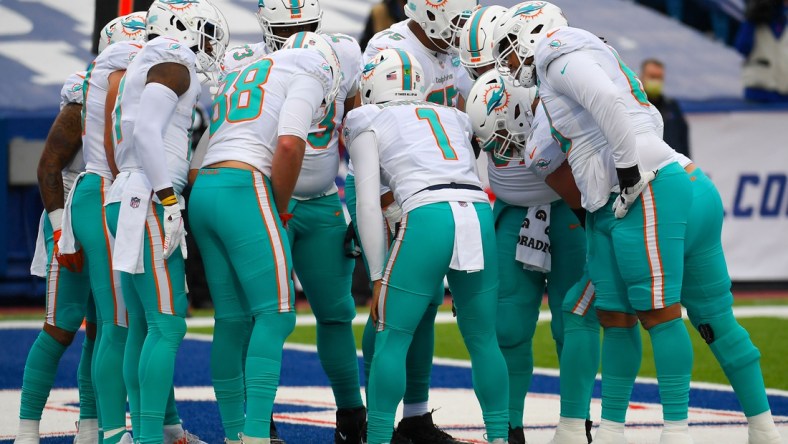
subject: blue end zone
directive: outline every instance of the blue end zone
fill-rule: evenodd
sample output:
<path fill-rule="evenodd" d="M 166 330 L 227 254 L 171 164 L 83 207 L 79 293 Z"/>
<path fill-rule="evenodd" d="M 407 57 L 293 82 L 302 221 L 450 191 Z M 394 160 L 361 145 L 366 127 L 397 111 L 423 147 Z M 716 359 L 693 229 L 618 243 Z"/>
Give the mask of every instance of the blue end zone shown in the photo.
<path fill-rule="evenodd" d="M 4 344 L 4 355 L 0 363 L 0 389 L 20 390 L 27 352 L 38 334 L 38 330 L 0 330 L 0 343 Z M 178 354 L 175 378 L 177 387 L 211 387 L 209 368 L 210 342 L 190 339 L 185 339 Z M 328 381 L 322 370 L 316 352 L 284 350 L 281 385 L 290 387 L 327 386 Z M 223 438 L 217 405 L 209 401 L 179 401 L 178 405 L 185 427 L 208 442 L 221 442 Z M 733 393 L 729 391 L 695 388 L 691 390 L 690 405 L 694 407 L 722 410 L 740 411 L 740 407 Z M 333 442 L 333 432 L 332 428 L 277 422 L 278 427 L 283 438 L 291 442 Z M 55 388 L 76 388 L 77 370 L 84 335 L 81 331 L 63 356 L 55 381 Z M 432 388 L 472 388 L 470 367 L 436 364 L 433 369 Z M 532 385 L 532 393 L 558 395 L 558 377 L 535 373 Z M 637 383 L 632 401 L 636 403 L 659 403 L 657 386 L 649 383 Z M 283 404 L 277 403 L 274 409 L 275 414 L 283 415 L 323 410 L 327 408 L 318 406 Z M 788 396 L 769 396 L 774 415 L 788 416 Z M 72 443 L 73 437 L 43 438 L 46 443 Z M 600 383 L 596 382 L 595 397 L 599 396 Z M 17 412 L 2 412 L 8 415 L 16 416 Z M 3 431 L 6 436 L 14 431 Z"/>

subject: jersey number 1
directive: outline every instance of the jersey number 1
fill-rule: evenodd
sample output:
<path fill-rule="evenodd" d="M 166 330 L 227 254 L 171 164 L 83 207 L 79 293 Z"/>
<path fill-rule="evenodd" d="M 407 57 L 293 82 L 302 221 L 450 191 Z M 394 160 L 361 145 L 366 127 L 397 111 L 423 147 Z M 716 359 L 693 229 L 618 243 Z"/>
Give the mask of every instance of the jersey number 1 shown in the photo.
<path fill-rule="evenodd" d="M 235 123 L 252 120 L 260 116 L 264 100 L 264 93 L 263 85 L 267 82 L 273 62 L 269 59 L 263 59 L 248 66 L 242 71 L 233 71 L 227 75 L 222 92 L 217 95 L 213 103 L 213 109 L 210 127 L 210 134 L 213 135 L 223 122 Z"/>
<path fill-rule="evenodd" d="M 451 145 L 447 134 L 441 123 L 437 112 L 431 108 L 416 108 L 416 114 L 419 120 L 426 120 L 440 149 L 445 160 L 457 160 L 458 158 L 456 153 Z"/>

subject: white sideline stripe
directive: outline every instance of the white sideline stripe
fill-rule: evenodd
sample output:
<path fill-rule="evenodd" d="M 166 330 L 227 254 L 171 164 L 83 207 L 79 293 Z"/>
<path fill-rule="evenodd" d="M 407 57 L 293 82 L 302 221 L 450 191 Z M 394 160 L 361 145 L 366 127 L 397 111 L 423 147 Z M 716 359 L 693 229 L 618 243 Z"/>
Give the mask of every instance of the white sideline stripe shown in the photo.
<path fill-rule="evenodd" d="M 742 306 L 733 308 L 735 318 L 767 318 L 788 319 L 788 305 L 778 306 Z M 20 329 L 41 328 L 43 324 L 43 320 L 20 320 L 0 322 L 0 329 Z M 186 318 L 187 326 L 191 328 L 200 327 L 213 327 L 215 319 L 208 317 Z M 316 320 L 312 314 L 301 314 L 296 317 L 296 326 L 316 326 Z M 436 324 L 445 324 L 457 322 L 451 312 L 437 312 Z M 366 307 L 358 307 L 359 311 L 353 321 L 353 325 L 365 325 L 368 315 Z M 547 310 L 542 310 L 539 316 L 539 322 L 549 321 L 553 315 Z M 683 309 L 683 318 L 687 318 L 686 311 Z"/>

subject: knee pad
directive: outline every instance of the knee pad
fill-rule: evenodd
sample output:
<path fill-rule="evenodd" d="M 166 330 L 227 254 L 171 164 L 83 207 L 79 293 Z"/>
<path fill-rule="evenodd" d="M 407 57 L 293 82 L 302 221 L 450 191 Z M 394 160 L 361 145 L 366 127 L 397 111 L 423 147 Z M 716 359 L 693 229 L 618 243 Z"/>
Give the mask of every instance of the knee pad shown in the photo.
<path fill-rule="evenodd" d="M 711 348 L 723 368 L 728 369 L 738 368 L 760 359 L 760 353 L 758 349 L 752 342 L 747 331 L 736 321 L 732 312 L 725 316 L 699 323 L 697 328 L 703 338 Z"/>
<path fill-rule="evenodd" d="M 174 315 L 155 313 L 153 317 L 148 319 L 149 326 L 153 326 L 161 336 L 163 340 L 174 343 L 180 343 L 184 338 L 186 331 L 186 323 L 184 318 Z"/>

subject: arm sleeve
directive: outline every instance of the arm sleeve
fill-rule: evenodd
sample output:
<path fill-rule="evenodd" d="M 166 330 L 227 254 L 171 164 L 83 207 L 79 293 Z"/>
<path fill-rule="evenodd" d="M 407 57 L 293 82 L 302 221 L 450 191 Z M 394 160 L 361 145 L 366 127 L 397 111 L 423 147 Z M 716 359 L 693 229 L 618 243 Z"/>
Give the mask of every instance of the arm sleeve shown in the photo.
<path fill-rule="evenodd" d="M 279 116 L 278 136 L 290 135 L 298 137 L 303 140 L 307 139 L 310 128 L 315 120 L 319 121 L 321 117 L 316 115 L 325 96 L 325 92 L 322 83 L 316 78 L 310 75 L 297 75 L 288 90 L 286 99 Z"/>
<path fill-rule="evenodd" d="M 594 59 L 580 51 L 575 51 L 564 55 L 553 61 L 547 69 L 548 82 L 554 90 L 571 98 L 589 111 L 607 140 L 611 148 L 616 168 L 627 168 L 638 165 L 635 134 L 626 110 L 623 94 Z"/>
<path fill-rule="evenodd" d="M 137 151 L 144 171 L 154 191 L 172 187 L 172 183 L 167 166 L 166 157 L 164 149 L 164 135 L 178 103 L 178 97 L 174 91 L 159 83 L 148 83 L 141 94 L 139 115 L 146 117 L 138 120 L 135 125 L 133 135 L 134 146 Z"/>
<path fill-rule="evenodd" d="M 380 175 L 379 158 L 375 134 L 371 131 L 364 131 L 351 142 L 350 153 L 355 170 L 355 175 L 357 199 L 356 209 L 359 235 L 368 263 L 371 280 L 377 280 L 382 278 L 386 248 L 384 236 L 385 227 L 380 206 Z"/>

